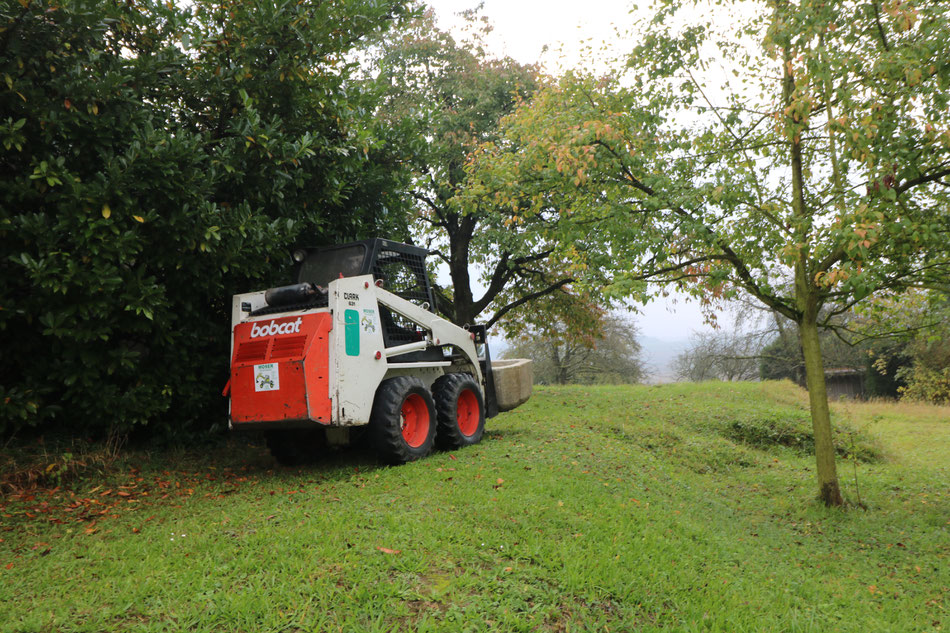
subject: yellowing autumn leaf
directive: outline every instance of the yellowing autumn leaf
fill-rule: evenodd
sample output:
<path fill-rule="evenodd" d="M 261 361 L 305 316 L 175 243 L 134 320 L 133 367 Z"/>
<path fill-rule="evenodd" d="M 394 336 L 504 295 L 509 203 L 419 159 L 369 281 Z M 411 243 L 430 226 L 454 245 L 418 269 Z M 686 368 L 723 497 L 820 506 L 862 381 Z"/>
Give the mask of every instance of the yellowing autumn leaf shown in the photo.
<path fill-rule="evenodd" d="M 133 214 L 133 219 L 140 223 L 144 223 L 145 221 L 143 217 L 142 216 L 134 215 Z"/>
<path fill-rule="evenodd" d="M 101 213 L 102 213 L 103 218 L 108 219 L 110 218 L 111 214 L 111 209 L 108 204 L 103 204 Z"/>

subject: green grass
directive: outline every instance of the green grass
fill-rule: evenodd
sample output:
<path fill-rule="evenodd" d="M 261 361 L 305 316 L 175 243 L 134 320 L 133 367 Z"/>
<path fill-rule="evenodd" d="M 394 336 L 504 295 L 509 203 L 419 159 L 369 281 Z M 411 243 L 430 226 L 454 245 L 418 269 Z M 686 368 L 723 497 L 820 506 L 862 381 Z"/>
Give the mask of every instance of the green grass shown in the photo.
<path fill-rule="evenodd" d="M 735 435 L 735 420 L 748 427 L 778 419 L 793 426 L 805 415 L 805 397 L 789 383 L 715 384 L 654 386 L 539 388 L 529 403 L 489 422 L 489 433 L 481 445 L 401 467 L 381 467 L 357 451 L 342 451 L 317 468 L 278 469 L 260 447 L 237 442 L 210 452 L 136 455 L 105 481 L 74 481 L 69 488 L 9 496 L 0 503 L 0 631 L 822 631 L 936 631 L 950 627 L 950 409 L 886 404 L 836 404 L 834 420 L 855 430 L 862 447 L 884 458 L 839 459 L 839 474 L 847 495 L 856 502 L 855 474 L 865 509 L 829 510 L 816 504 L 812 455 L 799 443 L 770 445 L 758 435 L 752 444 Z"/>

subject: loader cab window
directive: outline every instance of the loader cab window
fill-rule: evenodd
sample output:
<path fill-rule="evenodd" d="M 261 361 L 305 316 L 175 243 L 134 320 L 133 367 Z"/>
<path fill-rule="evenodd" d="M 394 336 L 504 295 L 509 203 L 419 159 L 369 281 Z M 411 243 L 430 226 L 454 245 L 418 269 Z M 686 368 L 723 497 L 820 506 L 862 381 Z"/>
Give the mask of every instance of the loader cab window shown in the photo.
<path fill-rule="evenodd" d="M 423 258 L 392 251 L 383 250 L 378 255 L 373 272 L 375 278 L 383 280 L 383 287 L 393 293 L 420 306 L 429 302 L 427 279 Z"/>
<path fill-rule="evenodd" d="M 424 255 L 397 251 L 384 248 L 378 252 L 373 268 L 373 274 L 376 279 L 382 281 L 382 287 L 392 293 L 418 306 L 431 310 L 429 288 Z M 384 345 L 388 347 L 420 341 L 424 334 L 413 321 L 381 305 L 380 316 L 383 327 Z M 411 354 L 399 358 L 403 360 L 420 360 L 419 354 Z"/>
<path fill-rule="evenodd" d="M 298 278 L 298 282 L 310 282 L 326 288 L 329 282 L 342 276 L 349 277 L 361 274 L 366 256 L 366 246 L 362 244 L 355 244 L 344 247 L 315 251 L 310 253 L 300 267 Z"/>

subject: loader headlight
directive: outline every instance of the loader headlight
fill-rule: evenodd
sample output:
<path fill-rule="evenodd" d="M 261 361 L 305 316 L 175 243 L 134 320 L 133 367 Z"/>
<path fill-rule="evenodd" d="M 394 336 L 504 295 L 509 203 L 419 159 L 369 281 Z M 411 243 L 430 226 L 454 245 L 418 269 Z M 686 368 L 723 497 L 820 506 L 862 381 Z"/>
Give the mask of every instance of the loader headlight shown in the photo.
<path fill-rule="evenodd" d="M 304 249 L 299 249 L 294 251 L 292 255 L 294 261 L 298 263 L 302 263 L 306 259 L 307 253 Z"/>

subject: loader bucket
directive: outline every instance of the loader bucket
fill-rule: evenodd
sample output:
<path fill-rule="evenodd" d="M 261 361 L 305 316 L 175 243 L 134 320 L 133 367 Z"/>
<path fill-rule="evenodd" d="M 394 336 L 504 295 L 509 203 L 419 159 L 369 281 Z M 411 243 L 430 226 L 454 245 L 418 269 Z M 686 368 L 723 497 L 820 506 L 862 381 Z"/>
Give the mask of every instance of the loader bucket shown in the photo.
<path fill-rule="evenodd" d="M 533 374 L 531 366 L 531 360 L 525 359 L 492 360 L 492 371 L 494 375 L 494 380 L 498 409 L 502 412 L 511 410 L 521 405 L 529 399 L 532 392 Z"/>

